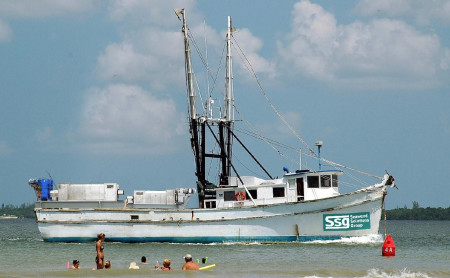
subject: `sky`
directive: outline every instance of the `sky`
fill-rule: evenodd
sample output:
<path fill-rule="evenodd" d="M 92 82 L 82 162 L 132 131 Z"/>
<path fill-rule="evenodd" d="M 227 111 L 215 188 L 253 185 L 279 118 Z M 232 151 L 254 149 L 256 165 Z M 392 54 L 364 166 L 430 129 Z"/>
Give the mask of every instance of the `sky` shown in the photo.
<path fill-rule="evenodd" d="M 446 176 L 450 168 L 450 15 L 450 1 L 387 0 L 335 1 L 243 1 L 195 0 L 186 1 L 2 0 L 0 6 L 0 203 L 17 205 L 34 202 L 36 197 L 27 182 L 31 178 L 53 178 L 55 182 L 90 183 L 118 182 L 128 196 L 136 189 L 158 190 L 180 187 L 195 187 L 194 163 L 190 145 L 186 114 L 186 95 L 184 69 L 184 49 L 180 23 L 173 10 L 185 8 L 189 27 L 202 54 L 207 58 L 212 74 L 218 76 L 216 83 L 207 80 L 198 58 L 193 58 L 200 91 L 207 92 L 209 86 L 220 94 L 224 90 L 222 53 L 228 16 L 232 16 L 235 33 L 233 72 L 235 102 L 241 113 L 236 114 L 236 126 L 249 122 L 260 134 L 306 152 L 307 148 L 293 135 L 267 102 L 265 95 L 281 115 L 312 149 L 316 141 L 323 141 L 321 157 L 378 176 L 383 176 L 386 170 L 395 177 L 399 189 L 389 189 L 385 208 L 411 207 L 414 200 L 422 207 L 450 207 L 450 188 Z M 288 149 L 278 150 L 271 146 L 255 142 L 253 153 L 273 176 L 283 176 L 283 165 L 292 170 L 299 168 L 300 154 Z M 317 162 L 302 154 L 303 168 L 317 169 Z M 251 168 L 241 167 L 240 175 L 253 175 Z M 237 167 L 247 162 L 235 153 Z M 244 65 L 245 58 L 252 64 L 253 73 Z M 258 78 L 264 93 L 259 90 L 253 72 Z M 349 191 L 341 183 L 341 192 Z"/>

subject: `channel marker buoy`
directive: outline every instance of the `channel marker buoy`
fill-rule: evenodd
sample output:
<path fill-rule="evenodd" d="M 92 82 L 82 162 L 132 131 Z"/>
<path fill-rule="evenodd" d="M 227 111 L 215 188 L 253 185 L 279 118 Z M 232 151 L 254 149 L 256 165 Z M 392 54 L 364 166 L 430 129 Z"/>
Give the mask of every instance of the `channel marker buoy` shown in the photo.
<path fill-rule="evenodd" d="M 386 238 L 382 247 L 382 255 L 385 256 L 395 256 L 395 245 L 393 240 L 391 236 L 391 235 L 388 234 L 386 237 Z"/>

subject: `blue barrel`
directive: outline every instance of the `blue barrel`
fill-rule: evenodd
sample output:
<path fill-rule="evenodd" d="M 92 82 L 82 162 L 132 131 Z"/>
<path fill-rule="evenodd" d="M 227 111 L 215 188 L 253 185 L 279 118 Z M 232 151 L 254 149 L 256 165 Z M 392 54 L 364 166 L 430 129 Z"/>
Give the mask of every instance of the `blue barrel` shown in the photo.
<path fill-rule="evenodd" d="M 53 180 L 49 179 L 38 179 L 37 182 L 41 187 L 41 199 L 42 201 L 46 201 L 50 199 L 50 191 L 53 190 Z"/>

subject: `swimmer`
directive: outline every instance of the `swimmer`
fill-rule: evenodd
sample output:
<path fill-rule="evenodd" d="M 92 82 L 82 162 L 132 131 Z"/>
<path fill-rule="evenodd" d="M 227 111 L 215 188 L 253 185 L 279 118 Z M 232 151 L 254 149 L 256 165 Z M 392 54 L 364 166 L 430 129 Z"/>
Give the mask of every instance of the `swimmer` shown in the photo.
<path fill-rule="evenodd" d="M 96 250 L 97 255 L 95 261 L 96 261 L 97 269 L 103 269 L 104 267 L 104 248 L 103 243 L 106 237 L 104 233 L 100 233 L 97 235 Z"/>
<path fill-rule="evenodd" d="M 182 270 L 199 270 L 199 267 L 197 263 L 192 260 L 192 255 L 188 254 L 186 254 L 184 258 L 185 259 L 185 263 L 182 268 Z"/>
<path fill-rule="evenodd" d="M 148 264 L 145 256 L 142 256 L 141 259 L 141 264 Z"/>
<path fill-rule="evenodd" d="M 73 260 L 73 264 L 74 265 L 70 266 L 70 269 L 78 269 L 80 268 L 80 264 L 79 260 Z"/>
<path fill-rule="evenodd" d="M 168 271 L 172 270 L 170 266 L 171 262 L 171 260 L 169 259 L 164 259 L 163 264 L 163 266 L 161 266 L 161 270 L 164 271 Z"/>

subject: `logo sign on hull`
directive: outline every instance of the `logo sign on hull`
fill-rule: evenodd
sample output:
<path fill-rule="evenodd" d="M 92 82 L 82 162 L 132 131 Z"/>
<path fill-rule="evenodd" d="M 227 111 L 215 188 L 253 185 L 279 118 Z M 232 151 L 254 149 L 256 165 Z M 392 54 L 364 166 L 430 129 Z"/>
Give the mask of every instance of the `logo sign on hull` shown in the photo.
<path fill-rule="evenodd" d="M 323 231 L 334 231 L 353 230 L 370 229 L 370 212 L 361 212 L 359 213 L 337 214 L 323 214 Z"/>

